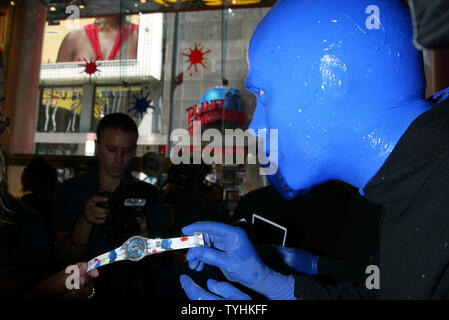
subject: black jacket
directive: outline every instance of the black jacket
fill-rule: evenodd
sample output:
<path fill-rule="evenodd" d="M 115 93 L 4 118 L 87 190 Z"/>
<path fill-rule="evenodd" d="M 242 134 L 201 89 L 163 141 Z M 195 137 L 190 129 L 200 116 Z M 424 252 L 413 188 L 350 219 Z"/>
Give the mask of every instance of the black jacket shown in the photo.
<path fill-rule="evenodd" d="M 282 245 L 280 230 L 265 223 L 253 224 L 253 219 L 255 214 L 287 228 L 285 236 L 285 246 L 293 248 L 305 250 L 320 257 L 318 263 L 318 277 L 327 283 L 338 283 L 350 281 L 360 281 L 364 279 L 366 266 L 372 264 L 372 260 L 379 249 L 379 225 L 380 207 L 370 202 L 359 194 L 358 189 L 338 181 L 331 181 L 317 186 L 291 200 L 286 200 L 271 186 L 258 189 L 250 192 L 241 198 L 232 216 L 230 223 L 240 226 L 246 230 L 251 240 L 265 264 L 280 273 L 289 274 L 293 271 L 287 267 L 279 253 L 270 245 L 274 244 Z"/>
<path fill-rule="evenodd" d="M 365 283 L 354 284 L 350 283 L 337 286 L 330 286 L 320 283 L 315 279 L 305 276 L 297 276 L 295 284 L 295 297 L 302 299 L 351 299 L 368 298 L 391 299 L 440 299 L 449 298 L 449 100 L 445 100 L 424 113 L 411 124 L 377 174 L 372 178 L 364 189 L 365 196 L 372 202 L 382 205 L 380 228 L 379 260 L 380 278 L 380 289 L 367 290 Z"/>

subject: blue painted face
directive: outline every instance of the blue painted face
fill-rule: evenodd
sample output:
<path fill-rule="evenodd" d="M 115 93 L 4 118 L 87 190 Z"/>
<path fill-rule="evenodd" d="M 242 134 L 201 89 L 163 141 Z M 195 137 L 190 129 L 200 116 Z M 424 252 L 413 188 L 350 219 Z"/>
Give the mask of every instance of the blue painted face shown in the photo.
<path fill-rule="evenodd" d="M 270 181 L 285 198 L 294 198 L 300 191 L 330 180 L 338 179 L 358 187 L 361 191 L 382 165 L 411 122 L 430 106 L 424 99 L 425 84 L 421 55 L 412 45 L 413 30 L 407 6 L 397 0 L 343 0 L 339 1 L 317 0 L 279 0 L 257 27 L 252 37 L 248 51 L 249 70 L 246 88 L 257 96 L 257 106 L 249 128 L 256 129 L 278 129 L 278 173 L 269 177 Z"/>

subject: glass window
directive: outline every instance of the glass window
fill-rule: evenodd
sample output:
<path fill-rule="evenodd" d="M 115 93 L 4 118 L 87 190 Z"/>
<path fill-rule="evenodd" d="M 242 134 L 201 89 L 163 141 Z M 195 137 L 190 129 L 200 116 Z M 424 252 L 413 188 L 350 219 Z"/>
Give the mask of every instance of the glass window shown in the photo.
<path fill-rule="evenodd" d="M 70 87 L 62 88 L 58 87 L 54 88 L 50 87 L 45 87 L 42 92 L 38 113 L 37 128 L 37 132 L 63 132 L 72 133 L 79 132 L 79 127 L 80 115 L 82 108 L 82 97 L 83 95 L 81 87 Z"/>
<path fill-rule="evenodd" d="M 152 101 L 150 97 L 143 92 L 141 86 L 131 86 L 127 87 L 119 86 L 98 86 L 95 91 L 95 100 L 91 128 L 94 133 L 101 118 L 108 114 L 117 112 L 129 114 L 134 120 L 138 124 L 145 113 L 151 109 Z"/>
<path fill-rule="evenodd" d="M 76 144 L 63 144 L 57 143 L 53 144 L 49 143 L 36 143 L 36 154 L 47 155 L 81 155 L 85 154 L 83 149 L 79 151 L 80 145 Z"/>

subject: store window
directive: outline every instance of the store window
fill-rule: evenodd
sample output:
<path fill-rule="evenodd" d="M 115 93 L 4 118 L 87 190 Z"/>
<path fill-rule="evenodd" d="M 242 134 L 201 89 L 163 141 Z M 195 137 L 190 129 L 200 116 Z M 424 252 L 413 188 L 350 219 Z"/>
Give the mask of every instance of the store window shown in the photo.
<path fill-rule="evenodd" d="M 78 150 L 80 146 L 77 144 L 65 144 L 55 143 L 51 144 L 47 143 L 37 143 L 36 146 L 36 154 L 43 155 L 75 155 L 79 154 Z"/>
<path fill-rule="evenodd" d="M 189 129 L 192 110 L 197 110 L 197 119 L 206 119 L 199 107 L 202 103 L 211 104 L 218 99 L 225 100 L 222 118 L 202 123 L 203 129 L 215 128 L 221 131 L 228 129 L 247 129 L 256 104 L 255 97 L 244 89 L 247 70 L 246 51 L 254 29 L 269 9 L 269 3 L 265 1 L 245 2 L 245 8 L 219 2 L 202 2 L 201 9 L 212 8 L 220 10 L 187 10 L 176 13 L 176 10 L 140 11 L 127 11 L 122 8 L 97 8 L 94 15 L 82 15 L 78 21 L 72 21 L 62 14 L 57 17 L 54 12 L 50 14 L 45 29 L 40 77 L 41 97 L 38 109 L 35 137 L 35 154 L 94 156 L 94 134 L 101 118 L 110 113 L 119 112 L 125 113 L 132 117 L 138 126 L 139 137 L 136 155 L 140 158 L 151 151 L 162 156 L 167 156 L 166 150 L 174 146 L 167 140 L 174 129 Z M 223 183 L 223 195 L 231 212 L 239 197 L 247 188 L 242 186 L 245 182 L 245 166 L 241 168 L 237 166 L 223 168 L 218 162 L 214 168 L 214 181 Z M 125 36 L 123 46 L 111 46 L 108 50 L 106 42 L 89 40 L 87 48 L 77 48 L 67 51 L 65 40 L 77 28 L 87 34 L 102 35 L 103 24 L 120 24 Z M 172 8 L 176 2 L 164 1 L 164 5 L 158 9 Z M 227 113 L 238 114 L 241 121 L 226 117 Z M 184 9 L 191 9 L 193 2 L 183 1 Z M 234 183 L 226 183 L 231 177 L 242 187 L 236 188 Z M 251 4 L 263 4 L 267 6 L 250 7 Z M 118 50 L 116 55 L 110 55 L 114 48 Z M 165 157 L 166 163 L 170 166 L 170 161 Z M 216 95 L 223 91 L 225 96 Z"/>
<path fill-rule="evenodd" d="M 41 98 L 38 110 L 37 131 L 40 132 L 63 132 L 72 133 L 79 132 L 80 115 L 82 108 L 82 102 L 83 92 L 81 87 L 65 87 L 61 88 L 55 87 L 47 87 L 42 90 Z"/>
<path fill-rule="evenodd" d="M 144 96 L 142 98 L 142 86 L 136 86 L 124 87 L 122 86 L 98 86 L 95 90 L 95 101 L 91 127 L 93 131 L 95 131 L 99 121 L 107 114 L 119 112 L 122 113 L 128 113 L 135 121 L 139 121 L 151 107 L 152 101 Z"/>

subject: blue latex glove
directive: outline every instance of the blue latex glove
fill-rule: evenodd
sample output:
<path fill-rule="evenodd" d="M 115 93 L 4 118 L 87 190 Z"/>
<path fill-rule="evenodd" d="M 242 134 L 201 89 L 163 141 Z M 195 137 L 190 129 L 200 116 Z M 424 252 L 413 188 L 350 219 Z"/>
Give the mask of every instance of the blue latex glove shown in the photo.
<path fill-rule="evenodd" d="M 251 300 L 251 298 L 227 282 L 220 282 L 210 278 L 207 282 L 207 286 L 209 290 L 214 293 L 208 292 L 196 284 L 189 276 L 185 275 L 181 275 L 180 279 L 181 285 L 190 300 Z"/>
<path fill-rule="evenodd" d="M 202 247 L 192 248 L 188 250 L 187 257 L 190 269 L 202 270 L 202 262 L 220 268 L 223 273 L 229 281 L 235 281 L 265 296 L 269 299 L 279 300 L 286 299 L 295 299 L 294 294 L 294 281 L 293 277 L 285 276 L 275 272 L 269 268 L 263 263 L 249 240 L 247 235 L 243 229 L 216 222 L 202 222 L 189 225 L 182 230 L 185 235 L 191 235 L 195 232 L 202 232 L 208 234 L 211 243 L 211 247 Z M 191 288 L 184 287 L 185 292 Z"/>
<path fill-rule="evenodd" d="M 319 257 L 308 252 L 303 250 L 279 246 L 275 246 L 277 250 L 280 254 L 282 256 L 283 260 L 289 267 L 298 272 L 309 275 L 317 275 L 317 268 Z"/>

